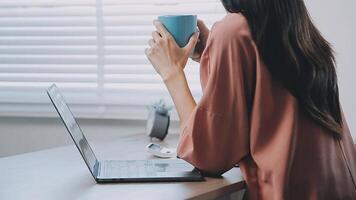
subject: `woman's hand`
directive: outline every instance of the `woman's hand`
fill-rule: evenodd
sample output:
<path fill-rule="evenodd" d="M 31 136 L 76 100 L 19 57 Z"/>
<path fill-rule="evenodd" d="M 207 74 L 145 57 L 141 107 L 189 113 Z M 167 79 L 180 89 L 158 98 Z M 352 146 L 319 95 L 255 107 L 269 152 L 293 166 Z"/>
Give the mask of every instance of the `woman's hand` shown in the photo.
<path fill-rule="evenodd" d="M 173 77 L 179 73 L 182 73 L 184 68 L 193 49 L 198 41 L 199 33 L 195 33 L 190 39 L 188 44 L 184 47 L 180 48 L 173 37 L 159 21 L 155 19 L 154 24 L 157 30 L 152 33 L 152 39 L 149 40 L 149 44 L 150 48 L 145 49 L 145 53 L 151 63 L 157 72 L 162 78 L 165 81 Z"/>
<path fill-rule="evenodd" d="M 198 20 L 198 26 L 200 33 L 198 42 L 196 46 L 195 47 L 194 52 L 191 56 L 191 59 L 197 62 L 200 62 L 201 55 L 206 47 L 207 40 L 209 36 L 210 31 L 209 30 L 207 26 L 206 26 L 202 20 Z"/>

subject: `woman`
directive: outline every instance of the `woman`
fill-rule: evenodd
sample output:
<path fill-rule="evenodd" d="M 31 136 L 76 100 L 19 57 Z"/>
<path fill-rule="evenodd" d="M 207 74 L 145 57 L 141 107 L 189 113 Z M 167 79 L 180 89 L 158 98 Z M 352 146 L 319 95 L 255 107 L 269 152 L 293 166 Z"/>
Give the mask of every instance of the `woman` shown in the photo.
<path fill-rule="evenodd" d="M 199 20 L 200 37 L 198 33 L 192 36 L 187 47 L 179 48 L 172 37 L 158 21 L 153 22 L 157 29 L 149 43 L 150 48 L 146 49 L 146 55 L 162 78 L 172 97 L 179 115 L 181 124 L 181 136 L 178 148 L 178 155 L 207 174 L 221 174 L 232 168 L 235 164 L 239 164 L 248 189 L 248 199 L 294 199 L 298 200 L 319 199 L 356 199 L 356 152 L 346 122 L 343 117 L 340 105 L 333 53 L 328 42 L 323 38 L 311 21 L 303 0 L 221 0 L 228 13 L 223 20 L 216 22 L 210 32 Z M 183 71 L 191 51 L 199 40 L 198 46 L 203 46 L 204 51 L 200 53 L 198 48 L 193 58 L 200 62 L 201 78 L 203 97 L 197 105 L 193 99 Z"/>

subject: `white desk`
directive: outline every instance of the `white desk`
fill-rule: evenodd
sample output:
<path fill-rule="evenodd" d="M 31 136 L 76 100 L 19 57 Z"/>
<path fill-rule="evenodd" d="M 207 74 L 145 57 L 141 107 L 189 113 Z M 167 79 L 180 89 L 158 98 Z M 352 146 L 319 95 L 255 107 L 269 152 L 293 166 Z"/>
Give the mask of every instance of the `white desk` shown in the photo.
<path fill-rule="evenodd" d="M 245 186 L 239 169 L 235 168 L 224 174 L 222 178 L 207 178 L 207 181 L 203 182 L 163 183 L 133 183 L 103 184 L 96 184 L 75 146 L 64 147 L 24 154 L 2 158 L 0 160 L 1 177 L 0 182 L 0 200 L 15 200 L 30 199 L 43 200 L 56 199 L 61 200 L 84 199 L 103 199 L 107 200 L 114 199 L 171 199 L 213 199 L 235 191 L 242 190 Z M 109 143 L 97 143 L 90 142 L 96 154 L 99 159 L 153 159 L 144 150 L 145 145 L 149 143 L 149 139 L 143 135 L 138 135 L 119 137 Z M 171 134 L 163 144 L 170 147 L 174 147 L 177 142 L 178 136 Z"/>

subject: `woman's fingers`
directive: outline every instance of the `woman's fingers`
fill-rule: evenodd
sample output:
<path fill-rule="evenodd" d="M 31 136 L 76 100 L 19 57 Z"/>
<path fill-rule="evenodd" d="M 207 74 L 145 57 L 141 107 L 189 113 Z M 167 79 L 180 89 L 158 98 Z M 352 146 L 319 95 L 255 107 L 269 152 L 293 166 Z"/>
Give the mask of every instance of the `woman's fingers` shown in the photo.
<path fill-rule="evenodd" d="M 156 42 L 152 39 L 151 38 L 148 42 L 149 46 L 152 47 L 155 43 Z"/>
<path fill-rule="evenodd" d="M 198 27 L 201 32 L 205 32 L 210 30 L 208 28 L 202 20 L 198 19 L 197 24 Z"/>
<path fill-rule="evenodd" d="M 162 39 L 161 35 L 156 31 L 155 30 L 152 34 L 152 35 L 154 42 L 158 42 L 161 38 Z"/>
<path fill-rule="evenodd" d="M 156 20 L 155 19 L 153 23 L 157 30 L 162 36 L 163 37 L 169 38 L 173 37 L 171 35 L 160 21 Z"/>
<path fill-rule="evenodd" d="M 199 37 L 199 32 L 195 32 L 197 33 L 193 33 L 195 34 L 190 38 L 188 44 L 183 48 L 189 53 L 191 53 L 192 50 L 196 45 L 198 41 Z"/>

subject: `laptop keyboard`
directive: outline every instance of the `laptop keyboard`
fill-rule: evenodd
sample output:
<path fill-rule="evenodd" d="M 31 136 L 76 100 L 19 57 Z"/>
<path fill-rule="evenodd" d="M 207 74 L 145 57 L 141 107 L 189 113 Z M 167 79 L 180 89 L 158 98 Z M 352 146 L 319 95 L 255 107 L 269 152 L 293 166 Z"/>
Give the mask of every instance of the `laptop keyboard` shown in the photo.
<path fill-rule="evenodd" d="M 194 168 L 188 164 L 178 160 L 170 160 L 170 162 L 166 162 L 150 160 L 135 160 L 129 161 L 111 160 L 106 161 L 102 161 L 101 164 L 100 175 L 104 177 L 124 177 L 128 178 L 137 177 L 152 177 L 160 175 L 160 173 L 174 172 L 181 171 L 190 171 Z"/>

